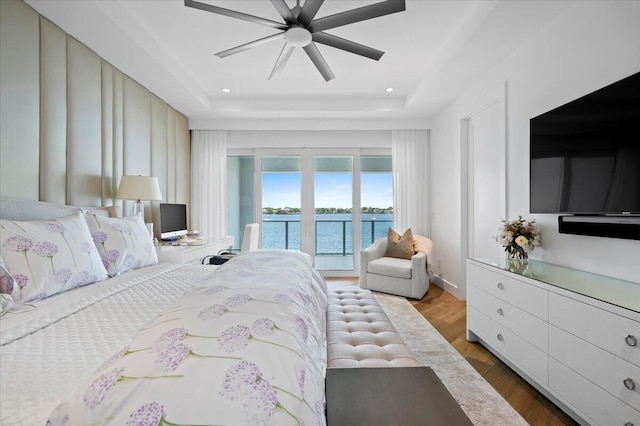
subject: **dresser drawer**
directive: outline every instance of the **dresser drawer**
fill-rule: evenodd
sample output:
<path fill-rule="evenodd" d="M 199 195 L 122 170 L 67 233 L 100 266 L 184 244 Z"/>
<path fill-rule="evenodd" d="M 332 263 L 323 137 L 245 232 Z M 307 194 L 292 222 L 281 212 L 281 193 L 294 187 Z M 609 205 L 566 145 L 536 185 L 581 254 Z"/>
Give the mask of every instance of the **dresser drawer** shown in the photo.
<path fill-rule="evenodd" d="M 528 284 L 497 272 L 496 272 L 470 264 L 468 266 L 468 284 L 477 287 L 490 294 L 498 298 L 506 301 L 546 321 L 548 317 L 548 291 Z"/>
<path fill-rule="evenodd" d="M 542 351 L 491 319 L 478 311 L 472 307 L 468 307 L 467 315 L 468 328 L 474 333 L 490 345 L 499 353 L 504 356 L 538 382 L 546 385 L 548 381 L 548 355 Z"/>
<path fill-rule="evenodd" d="M 563 399 L 574 410 L 580 415 L 591 423 L 597 425 L 624 425 L 629 422 L 635 425 L 640 425 L 640 411 L 636 410 L 613 396 L 550 356 L 549 361 L 549 388 Z"/>
<path fill-rule="evenodd" d="M 485 292 L 474 286 L 468 287 L 467 303 L 486 315 L 500 325 L 508 329 L 546 353 L 548 352 L 548 323 L 490 294 Z"/>
<path fill-rule="evenodd" d="M 554 325 L 599 347 L 635 365 L 640 367 L 640 322 L 573 300 L 566 297 L 551 293 L 549 299 L 549 322 Z M 637 341 L 636 345 L 632 347 L 633 340 Z"/>
<path fill-rule="evenodd" d="M 627 404 L 640 411 L 640 367 L 619 358 L 581 339 L 554 326 L 549 327 L 549 355 L 564 364 L 569 366 L 573 370 Z M 626 384 L 635 389 L 628 389 L 625 385 L 624 380 L 632 380 Z"/>

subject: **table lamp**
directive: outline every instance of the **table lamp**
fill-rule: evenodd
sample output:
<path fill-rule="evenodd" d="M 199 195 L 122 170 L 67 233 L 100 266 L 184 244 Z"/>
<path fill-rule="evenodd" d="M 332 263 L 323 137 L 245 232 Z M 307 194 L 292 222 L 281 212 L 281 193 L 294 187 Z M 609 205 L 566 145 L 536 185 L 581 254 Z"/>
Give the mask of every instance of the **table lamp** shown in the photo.
<path fill-rule="evenodd" d="M 158 181 L 158 179 L 154 177 L 136 175 L 123 175 L 115 198 L 127 200 L 136 200 L 132 211 L 132 215 L 141 215 L 144 219 L 144 207 L 141 200 L 154 201 L 161 201 L 162 197 Z"/>

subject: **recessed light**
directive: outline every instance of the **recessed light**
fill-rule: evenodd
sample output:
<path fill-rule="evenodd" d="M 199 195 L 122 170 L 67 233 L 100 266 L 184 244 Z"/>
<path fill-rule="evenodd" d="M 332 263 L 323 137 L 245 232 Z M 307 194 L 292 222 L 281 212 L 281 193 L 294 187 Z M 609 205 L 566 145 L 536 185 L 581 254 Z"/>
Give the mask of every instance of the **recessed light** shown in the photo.
<path fill-rule="evenodd" d="M 394 91 L 394 88 L 393 87 L 389 87 L 384 90 L 389 93 Z"/>
<path fill-rule="evenodd" d="M 231 90 L 228 88 L 222 88 L 222 90 L 221 88 L 222 92 L 226 93 L 230 93 Z"/>

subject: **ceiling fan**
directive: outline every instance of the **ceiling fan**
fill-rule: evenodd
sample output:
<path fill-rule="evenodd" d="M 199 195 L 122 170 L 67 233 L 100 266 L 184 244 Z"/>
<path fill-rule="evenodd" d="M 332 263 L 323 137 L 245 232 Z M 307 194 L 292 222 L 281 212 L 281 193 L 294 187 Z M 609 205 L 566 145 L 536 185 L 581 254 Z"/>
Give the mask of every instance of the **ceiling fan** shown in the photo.
<path fill-rule="evenodd" d="M 300 0 L 296 0 L 296 6 L 290 9 L 284 0 L 270 0 L 286 23 L 282 23 L 192 0 L 184 0 L 185 6 L 209 12 L 268 26 L 283 31 L 276 34 L 269 36 L 217 53 L 216 56 L 222 58 L 239 53 L 269 42 L 284 39 L 286 42 L 269 77 L 271 79 L 279 76 L 296 47 L 302 47 L 326 81 L 331 81 L 335 76 L 320 52 L 315 43 L 319 43 L 372 59 L 378 61 L 385 52 L 330 34 L 323 31 L 338 27 L 406 10 L 405 0 L 387 0 L 317 19 L 314 19 L 324 0 L 307 0 L 300 7 Z"/>

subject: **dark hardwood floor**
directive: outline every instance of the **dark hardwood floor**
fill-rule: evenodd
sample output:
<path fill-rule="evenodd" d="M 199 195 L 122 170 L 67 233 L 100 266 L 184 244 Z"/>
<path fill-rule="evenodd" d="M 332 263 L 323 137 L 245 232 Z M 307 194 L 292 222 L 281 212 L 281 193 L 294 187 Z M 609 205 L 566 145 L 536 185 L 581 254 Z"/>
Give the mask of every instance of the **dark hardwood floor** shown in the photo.
<path fill-rule="evenodd" d="M 485 348 L 478 343 L 468 342 L 466 338 L 466 302 L 461 301 L 432 283 L 429 291 L 420 301 L 408 299 L 412 304 L 438 331 L 505 399 L 526 421 L 535 426 L 577 425 L 577 423 Z M 357 285 L 358 279 L 332 279 L 326 281 L 347 281 L 353 285 Z"/>

